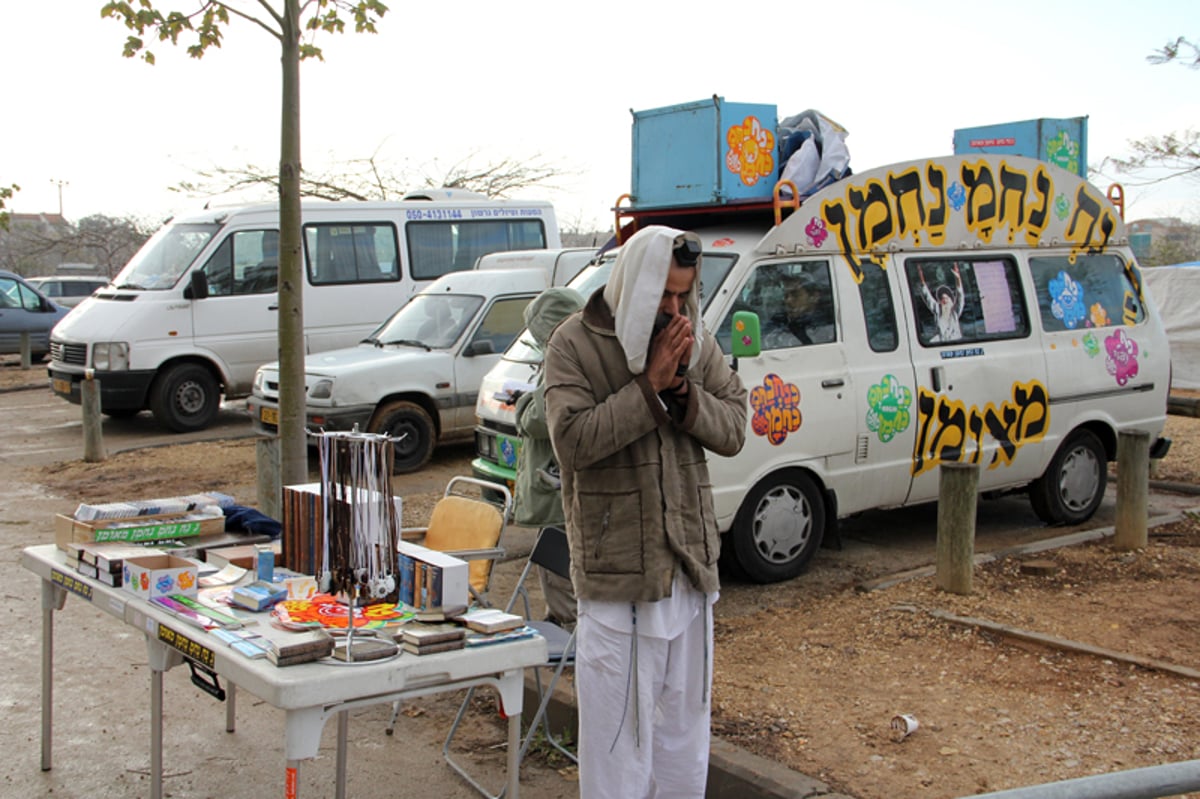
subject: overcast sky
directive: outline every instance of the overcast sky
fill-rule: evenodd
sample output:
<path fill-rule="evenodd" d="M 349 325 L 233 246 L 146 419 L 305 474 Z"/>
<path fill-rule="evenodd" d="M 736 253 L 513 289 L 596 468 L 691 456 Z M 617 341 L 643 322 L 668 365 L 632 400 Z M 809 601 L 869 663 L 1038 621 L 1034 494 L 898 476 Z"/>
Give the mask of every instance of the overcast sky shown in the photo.
<path fill-rule="evenodd" d="M 765 3 L 655 0 L 634 4 L 577 0 L 460 0 L 434 3 L 393 2 L 376 35 L 322 36 L 325 61 L 302 64 L 302 149 L 304 166 L 321 172 L 334 164 L 373 156 L 391 170 L 436 171 L 468 158 L 473 164 L 536 156 L 563 171 L 555 190 L 533 189 L 521 196 L 550 199 L 565 223 L 608 227 L 616 197 L 630 190 L 631 112 L 722 95 L 727 101 L 776 104 L 782 117 L 813 107 L 847 128 L 853 170 L 951 152 L 955 128 L 1035 118 L 1089 116 L 1088 163 L 1129 153 L 1127 140 L 1200 126 L 1200 70 L 1148 64 L 1146 56 L 1179 35 L 1200 41 L 1200 6 L 1193 0 L 1012 0 L 1002 3 L 920 0 Z M 103 0 L 54 0 L 48 3 L 8 2 L 0 19 L 0 66 L 5 82 L 0 117 L 0 184 L 23 187 L 8 206 L 17 212 L 59 211 L 74 220 L 93 213 L 158 220 L 204 203 L 167 189 L 215 166 L 276 165 L 279 139 L 279 48 L 273 37 L 236 19 L 220 49 L 190 60 L 183 47 L 154 42 L 157 66 L 121 56 L 125 27 L 98 14 Z M 1200 183 L 1177 181 L 1142 188 L 1126 176 L 1127 219 L 1165 215 L 1200 219 Z M 192 10 L 198 0 L 163 0 L 162 7 Z"/>

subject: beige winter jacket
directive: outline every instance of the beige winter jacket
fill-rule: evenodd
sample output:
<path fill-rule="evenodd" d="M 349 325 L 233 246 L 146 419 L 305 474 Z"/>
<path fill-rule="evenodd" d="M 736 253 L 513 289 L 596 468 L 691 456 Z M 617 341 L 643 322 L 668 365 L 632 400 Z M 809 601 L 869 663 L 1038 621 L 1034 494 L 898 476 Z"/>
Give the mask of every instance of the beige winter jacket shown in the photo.
<path fill-rule="evenodd" d="M 570 543 L 572 580 L 578 597 L 606 601 L 656 601 L 668 596 L 677 564 L 696 588 L 706 593 L 718 590 L 717 562 L 720 546 L 704 449 L 728 456 L 736 454 L 745 442 L 746 390 L 710 334 L 704 333 L 698 358 L 693 358 L 687 377 L 691 382 L 684 404 L 671 399 L 667 411 L 643 374 L 633 375 L 615 332 L 613 315 L 600 290 L 591 297 L 583 312 L 563 321 L 550 340 L 545 359 L 545 400 L 552 441 L 562 472 L 563 501 Z"/>

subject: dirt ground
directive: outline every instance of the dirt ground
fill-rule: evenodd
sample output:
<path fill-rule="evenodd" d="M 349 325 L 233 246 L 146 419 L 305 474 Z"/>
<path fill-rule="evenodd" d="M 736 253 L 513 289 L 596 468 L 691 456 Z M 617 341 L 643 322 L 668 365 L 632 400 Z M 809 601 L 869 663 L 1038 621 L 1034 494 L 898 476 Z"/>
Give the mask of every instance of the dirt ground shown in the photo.
<path fill-rule="evenodd" d="M 912 578 L 878 590 L 861 590 L 864 583 L 887 574 L 887 557 L 877 558 L 875 568 L 847 574 L 822 572 L 819 556 L 813 574 L 776 586 L 725 585 L 717 608 L 713 723 L 715 735 L 811 776 L 859 799 L 889 799 L 896 796 L 954 797 L 1049 781 L 1200 758 L 1200 623 L 1200 522 L 1187 514 L 1181 521 L 1151 528 L 1149 547 L 1134 552 L 1116 552 L 1109 540 L 993 562 L 976 568 L 973 593 L 966 597 L 938 590 L 932 577 Z M 255 504 L 254 442 L 243 440 L 124 452 L 98 464 L 61 463 L 31 471 L 30 480 L 86 501 L 120 495 L 148 497 L 215 489 L 233 494 L 243 504 Z M 404 497 L 406 526 L 423 521 L 449 475 L 469 473 L 469 449 L 458 448 L 441 452 L 420 478 L 396 478 L 396 492 Z M 1154 478 L 1200 485 L 1200 419 L 1171 416 L 1166 434 L 1175 441 L 1171 454 L 1156 469 Z M 974 619 L 1112 651 L 1097 654 L 1032 643 L 970 623 Z M 888 722 L 900 713 L 914 715 L 920 727 L 905 739 L 894 741 Z"/>

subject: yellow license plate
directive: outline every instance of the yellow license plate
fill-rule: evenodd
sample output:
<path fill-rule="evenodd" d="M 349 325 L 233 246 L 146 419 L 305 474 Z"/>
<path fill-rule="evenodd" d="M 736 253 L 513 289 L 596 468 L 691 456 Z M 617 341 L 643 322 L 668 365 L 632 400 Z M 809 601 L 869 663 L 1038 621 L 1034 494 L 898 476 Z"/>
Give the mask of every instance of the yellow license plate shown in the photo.
<path fill-rule="evenodd" d="M 278 426 L 279 422 L 279 414 L 278 409 L 266 407 L 260 407 L 260 419 L 263 423 Z"/>
<path fill-rule="evenodd" d="M 71 384 L 69 380 L 53 379 L 52 382 L 52 388 L 56 393 L 67 394 L 69 395 L 71 390 Z"/>

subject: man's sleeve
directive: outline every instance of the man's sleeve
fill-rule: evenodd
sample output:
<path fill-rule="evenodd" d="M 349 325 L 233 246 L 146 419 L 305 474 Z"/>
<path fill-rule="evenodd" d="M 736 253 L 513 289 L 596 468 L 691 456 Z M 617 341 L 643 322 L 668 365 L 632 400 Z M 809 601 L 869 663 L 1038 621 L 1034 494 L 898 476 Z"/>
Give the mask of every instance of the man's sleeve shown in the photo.
<path fill-rule="evenodd" d="M 698 440 L 705 448 L 724 456 L 732 456 L 738 453 L 744 445 L 747 413 L 747 392 L 738 374 L 732 370 L 714 338 L 708 333 L 702 352 L 702 366 L 699 380 L 691 379 L 684 412 L 678 426 Z"/>

